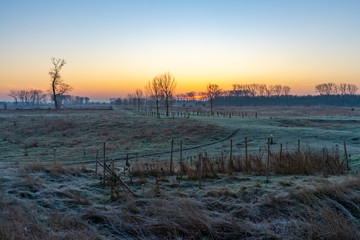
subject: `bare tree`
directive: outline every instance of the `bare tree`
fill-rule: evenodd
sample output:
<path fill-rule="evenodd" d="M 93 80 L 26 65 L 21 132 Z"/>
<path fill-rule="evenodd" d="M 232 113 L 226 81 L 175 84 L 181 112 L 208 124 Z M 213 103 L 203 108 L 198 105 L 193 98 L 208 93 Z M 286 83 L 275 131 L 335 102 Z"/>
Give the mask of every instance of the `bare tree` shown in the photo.
<path fill-rule="evenodd" d="M 159 117 L 159 104 L 162 97 L 162 92 L 160 86 L 160 81 L 159 77 L 155 77 L 153 80 L 149 81 L 145 88 L 148 95 L 149 95 L 150 99 L 154 101 L 155 102 L 156 110 L 157 117 Z"/>
<path fill-rule="evenodd" d="M 159 85 L 161 92 L 162 98 L 164 101 L 165 106 L 166 110 L 166 116 L 169 116 L 169 107 L 174 95 L 175 90 L 176 86 L 176 81 L 174 76 L 169 72 L 161 74 L 158 77 L 159 81 Z"/>
<path fill-rule="evenodd" d="M 341 83 L 338 88 L 339 91 L 341 95 L 345 95 L 347 91 L 347 84 L 345 83 Z"/>
<path fill-rule="evenodd" d="M 10 93 L 8 95 L 13 98 L 14 98 L 15 105 L 19 104 L 18 103 L 18 94 L 16 90 L 10 90 Z"/>
<path fill-rule="evenodd" d="M 282 86 L 280 85 L 275 85 L 274 88 L 274 93 L 278 96 L 280 96 L 282 93 Z"/>
<path fill-rule="evenodd" d="M 143 93 L 141 89 L 136 89 L 135 92 L 136 103 L 138 111 L 140 111 L 141 106 L 143 101 Z"/>
<path fill-rule="evenodd" d="M 214 84 L 210 84 L 210 82 L 207 86 L 207 96 L 209 100 L 211 110 L 211 114 L 213 114 L 213 106 L 215 98 L 219 96 L 221 92 L 221 91 L 218 85 Z"/>
<path fill-rule="evenodd" d="M 288 96 L 290 92 L 291 88 L 288 86 L 284 86 L 283 85 L 282 90 L 284 96 Z"/>
<path fill-rule="evenodd" d="M 267 88 L 266 84 L 260 84 L 258 87 L 259 95 L 261 96 L 265 96 L 266 94 Z"/>
<path fill-rule="evenodd" d="M 355 95 L 358 89 L 358 87 L 354 84 L 348 84 L 347 86 L 347 90 L 350 95 Z"/>
<path fill-rule="evenodd" d="M 60 109 L 61 105 L 61 100 L 62 96 L 71 91 L 72 87 L 69 85 L 64 83 L 63 80 L 60 75 L 60 72 L 62 68 L 66 63 L 64 59 L 58 59 L 52 58 L 51 61 L 53 66 L 54 67 L 50 69 L 49 74 L 51 77 L 51 89 L 53 101 L 54 101 L 55 109 Z"/>

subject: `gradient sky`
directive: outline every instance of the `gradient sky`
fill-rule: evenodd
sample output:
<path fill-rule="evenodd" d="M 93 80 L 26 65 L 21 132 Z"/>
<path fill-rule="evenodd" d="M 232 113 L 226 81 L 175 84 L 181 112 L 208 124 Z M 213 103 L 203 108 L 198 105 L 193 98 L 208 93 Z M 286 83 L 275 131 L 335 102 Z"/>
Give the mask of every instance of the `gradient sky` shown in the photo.
<path fill-rule="evenodd" d="M 123 96 L 137 88 L 143 88 L 148 81 L 158 74 L 167 71 L 173 72 L 178 82 L 177 92 L 204 91 L 208 82 L 219 84 L 222 89 L 230 89 L 233 83 L 260 83 L 289 85 L 292 89 L 292 93 L 301 94 L 314 93 L 314 86 L 319 83 L 328 82 L 343 82 L 357 84 L 360 88 L 360 1 L 315 0 L 307 1 L 233 0 L 175 1 L 167 0 L 89 1 L 91 0 L 33 1 L 0 0 L 0 99 L 7 99 L 7 93 L 12 89 L 48 89 L 50 79 L 48 73 L 51 66 L 50 57 L 64 58 L 67 62 L 62 72 L 63 80 L 74 87 L 73 95 L 89 96 L 94 100 L 105 100 L 110 97 Z"/>

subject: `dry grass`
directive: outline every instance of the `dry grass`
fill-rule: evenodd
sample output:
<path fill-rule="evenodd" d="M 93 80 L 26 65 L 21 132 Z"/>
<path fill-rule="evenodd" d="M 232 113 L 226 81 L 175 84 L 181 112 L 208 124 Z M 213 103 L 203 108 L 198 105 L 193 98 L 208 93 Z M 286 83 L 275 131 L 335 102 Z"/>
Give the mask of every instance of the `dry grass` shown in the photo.
<path fill-rule="evenodd" d="M 146 182 L 141 184 L 128 184 L 141 196 L 135 197 L 121 191 L 118 200 L 109 200 L 109 187 L 103 187 L 89 170 L 83 171 L 79 168 L 80 174 L 76 175 L 70 167 L 33 164 L 12 172 L 8 171 L 1 180 L 6 186 L 0 195 L 0 239 L 176 239 L 339 239 L 358 239 L 360 235 L 360 176 L 327 178 L 319 177 L 308 177 L 308 185 L 297 176 L 279 181 L 282 190 L 266 186 L 262 180 L 251 181 L 251 176 L 244 178 L 229 176 L 227 172 L 218 174 L 219 179 L 207 179 L 202 190 L 198 190 L 195 181 L 183 179 L 181 190 L 176 187 L 176 176 L 166 176 L 169 181 L 160 181 L 161 177 L 145 176 Z M 210 160 L 204 157 L 207 174 L 212 178 Z M 195 171 L 199 159 L 195 159 L 192 166 Z M 55 167 L 57 175 L 50 171 Z M 240 181 L 245 181 L 248 185 L 243 185 Z M 315 184 L 315 180 L 321 182 Z"/>

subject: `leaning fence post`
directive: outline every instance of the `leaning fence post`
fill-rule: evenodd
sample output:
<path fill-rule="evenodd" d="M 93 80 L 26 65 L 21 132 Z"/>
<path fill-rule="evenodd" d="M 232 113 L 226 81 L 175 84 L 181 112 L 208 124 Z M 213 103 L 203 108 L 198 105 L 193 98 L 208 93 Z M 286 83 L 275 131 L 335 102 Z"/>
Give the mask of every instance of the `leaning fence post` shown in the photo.
<path fill-rule="evenodd" d="M 171 143 L 171 148 L 170 163 L 170 175 L 172 175 L 173 171 L 173 145 L 174 141 L 172 138 Z"/>
<path fill-rule="evenodd" d="M 106 144 L 104 141 L 103 146 L 103 185 L 105 185 L 105 181 L 106 167 Z"/>
<path fill-rule="evenodd" d="M 344 154 L 346 161 L 347 168 L 347 172 L 349 172 L 349 167 L 348 156 L 346 147 L 346 143 L 344 139 L 343 141 L 344 145 Z"/>
<path fill-rule="evenodd" d="M 269 181 L 269 170 L 270 154 L 270 138 L 268 138 L 268 151 L 267 155 L 266 170 L 266 183 L 270 182 Z"/>

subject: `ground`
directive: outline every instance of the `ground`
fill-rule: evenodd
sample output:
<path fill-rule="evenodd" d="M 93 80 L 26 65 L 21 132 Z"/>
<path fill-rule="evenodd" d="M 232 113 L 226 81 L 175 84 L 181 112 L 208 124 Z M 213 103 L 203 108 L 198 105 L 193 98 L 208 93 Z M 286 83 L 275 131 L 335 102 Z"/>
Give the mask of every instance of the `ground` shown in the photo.
<path fill-rule="evenodd" d="M 0 201 L 0 239 L 173 239 L 241 239 L 360 239 L 360 177 L 357 172 L 360 166 L 359 134 L 360 109 L 346 108 L 316 108 L 312 107 L 272 108 L 248 108 L 216 109 L 224 113 L 234 112 L 231 117 L 225 114 L 214 117 L 194 114 L 157 119 L 144 112 L 136 113 L 121 109 L 110 111 L 73 111 L 69 110 L 57 112 L 29 111 L 25 112 L 13 111 L 0 113 L 1 136 Z M 292 153 L 297 150 L 297 140 L 301 139 L 301 152 L 311 148 L 314 153 L 325 147 L 332 151 L 336 143 L 340 152 L 339 162 L 344 160 L 343 140 L 345 140 L 350 162 L 350 172 L 345 170 L 338 174 L 330 174 L 320 171 L 313 174 L 294 174 L 278 175 L 271 171 L 268 183 L 264 173 L 260 171 L 244 172 L 245 167 L 239 167 L 240 171 L 220 170 L 221 160 L 229 160 L 230 136 L 233 141 L 233 152 L 235 161 L 244 161 L 244 138 L 248 137 L 248 153 L 257 156 L 266 148 L 268 135 L 272 132 L 276 142 L 271 147 L 274 159 L 282 142 L 285 152 Z M 119 193 L 111 196 L 109 183 L 114 180 L 107 175 L 106 186 L 102 182 L 102 168 L 95 174 L 95 163 L 69 164 L 73 163 L 94 161 L 97 149 L 102 160 L 102 143 L 106 141 L 106 153 L 108 158 L 124 157 L 128 153 L 135 158 L 130 159 L 130 168 L 126 168 L 124 160 L 116 161 L 114 169 L 123 181 L 135 192 L 135 197 L 119 185 L 115 187 Z M 171 138 L 175 143 L 174 149 L 178 151 L 180 139 L 184 143 L 183 148 L 203 146 L 183 152 L 184 161 L 195 170 L 181 176 L 178 163 L 179 152 L 173 153 L 175 174 L 169 176 L 164 169 L 169 169 L 170 147 Z M 207 167 L 215 169 L 213 174 L 204 171 L 200 189 L 197 174 L 196 158 L 200 153 L 210 159 Z M 142 155 L 156 152 L 160 154 L 147 157 Z M 246 113 L 243 117 L 235 111 Z M 192 108 L 191 113 L 199 110 Z"/>

